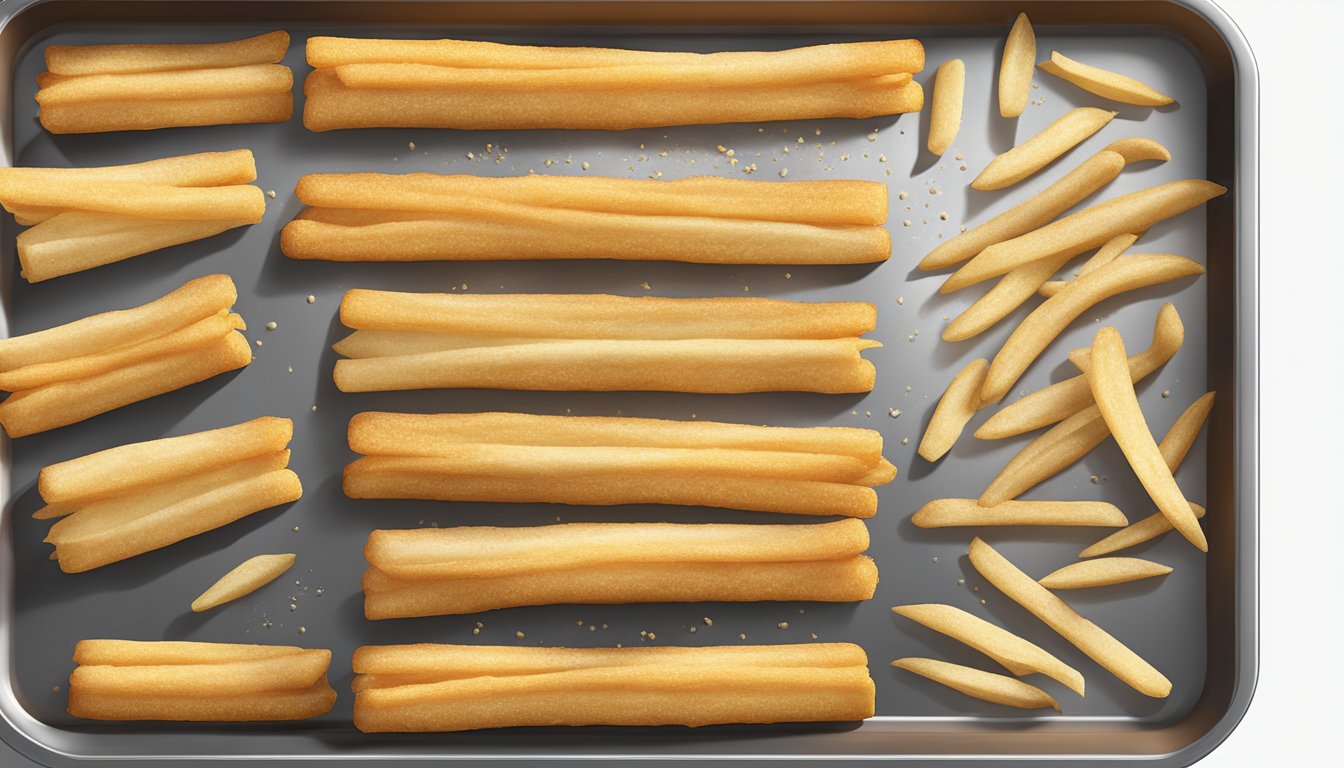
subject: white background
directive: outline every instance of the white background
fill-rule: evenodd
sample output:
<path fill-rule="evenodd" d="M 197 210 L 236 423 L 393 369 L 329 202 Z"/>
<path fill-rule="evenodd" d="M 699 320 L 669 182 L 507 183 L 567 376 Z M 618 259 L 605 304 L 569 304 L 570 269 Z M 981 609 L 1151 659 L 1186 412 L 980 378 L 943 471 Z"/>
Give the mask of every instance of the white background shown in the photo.
<path fill-rule="evenodd" d="M 1228 740 L 1198 765 L 1202 768 L 1234 768 L 1271 765 L 1308 768 L 1344 765 L 1344 567 L 1344 491 L 1344 285 L 1344 240 L 1339 235 L 1344 213 L 1344 4 L 1340 0 L 1217 0 L 1247 35 L 1259 65 L 1261 104 L 1261 560 L 1260 671 L 1258 687 L 1248 715 Z"/>

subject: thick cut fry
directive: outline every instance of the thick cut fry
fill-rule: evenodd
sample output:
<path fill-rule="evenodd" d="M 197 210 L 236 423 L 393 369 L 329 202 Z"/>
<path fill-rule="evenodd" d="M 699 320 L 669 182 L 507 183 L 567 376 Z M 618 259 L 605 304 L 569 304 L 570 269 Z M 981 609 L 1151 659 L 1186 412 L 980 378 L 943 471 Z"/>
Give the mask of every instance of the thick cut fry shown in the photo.
<path fill-rule="evenodd" d="M 1039 580 L 1040 585 L 1053 590 L 1087 588 L 1112 585 L 1161 576 L 1172 572 L 1172 567 L 1137 558 L 1113 557 L 1074 563 L 1057 570 Z"/>
<path fill-rule="evenodd" d="M 1026 234 L 989 246 L 949 278 L 940 290 L 950 292 L 1002 275 L 1025 263 L 1069 254 L 1076 255 L 1100 246 L 1120 235 L 1144 231 L 1157 222 L 1185 212 L 1225 193 L 1226 188 L 1204 180 L 1186 180 L 1161 185 L 1115 198 L 1070 215 Z"/>
<path fill-rule="evenodd" d="M 41 108 L 111 101 L 136 103 L 147 101 L 174 101 L 186 99 L 222 98 L 275 93 L 289 93 L 293 85 L 293 76 L 290 68 L 277 64 L 260 64 L 212 69 L 196 69 L 165 72 L 98 75 L 73 78 L 40 88 L 35 98 Z"/>
<path fill-rule="evenodd" d="M 70 211 L 46 219 L 17 237 L 17 249 L 22 275 L 30 284 L 116 262 L 172 246 L 207 238 L 231 229 L 256 223 L 250 220 L 196 221 L 161 221 L 119 215 Z"/>
<path fill-rule="evenodd" d="M 236 41 L 207 44 L 138 44 L 71 46 L 48 46 L 44 52 L 47 70 L 55 74 L 71 76 L 142 72 L 163 72 L 175 70 L 242 66 L 280 62 L 289 47 L 289 34 L 284 31 L 276 31 Z"/>
<path fill-rule="evenodd" d="M 89 694 L 165 696 L 179 694 L 188 689 L 196 696 L 262 694 L 273 690 L 304 689 L 324 678 L 330 661 L 330 652 L 326 650 L 307 650 L 302 652 L 269 658 L 202 664 L 138 665 L 79 665 L 71 676 L 71 685 Z"/>
<path fill-rule="evenodd" d="M 1163 699 L 1170 694 L 1171 684 L 1168 679 L 1131 650 L 1102 629 L 1080 615 L 1061 600 L 1029 577 L 977 536 L 969 548 L 969 558 L 977 571 L 1002 592 L 1027 610 L 1117 677 L 1144 695 Z"/>
<path fill-rule="evenodd" d="M 289 554 L 259 555 L 251 558 L 228 572 L 191 603 L 191 611 L 202 612 L 247 595 L 277 578 L 290 568 L 295 561 L 297 555 Z"/>
<path fill-rule="evenodd" d="M 755 525 L 636 523 L 581 523 L 519 528 L 461 527 L 442 529 L 376 530 L 368 537 L 363 554 L 372 566 L 395 579 L 465 579 L 541 573 L 557 570 L 600 569 L 608 565 L 700 562 L 705 563 L 770 563 L 836 560 L 857 556 L 867 549 L 869 542 L 866 526 L 857 519 L 812 525 Z"/>
<path fill-rule="evenodd" d="M 1137 241 L 1139 235 L 1125 234 L 1112 239 L 1095 252 L 1077 271 L 1075 276 L 1080 277 L 1112 262 L 1126 251 Z M 1040 286 L 1039 293 L 1044 297 L 1048 298 L 1056 294 L 1067 285 L 1067 281 L 1058 280 L 1046 282 Z M 1015 272 L 1035 264 L 1048 263 L 1052 260 L 1043 260 L 1016 268 Z"/>
<path fill-rule="evenodd" d="M 1103 327 L 1095 336 L 1092 346 L 1091 369 L 1086 375 L 1101 415 L 1135 473 L 1160 511 L 1184 537 L 1202 551 L 1207 551 L 1207 540 L 1190 505 L 1181 492 L 1168 465 L 1152 436 L 1138 402 L 1128 370 L 1123 341 L 1118 331 L 1111 327 Z"/>
<path fill-rule="evenodd" d="M 1017 676 L 1039 673 L 1055 679 L 1081 696 L 1084 695 L 1084 678 L 1080 673 L 1040 647 L 1002 628 L 953 606 L 936 604 L 921 604 L 893 607 L 894 612 L 959 641 L 983 653 Z"/>
<path fill-rule="evenodd" d="M 998 99 L 1000 115 L 1005 118 L 1016 118 L 1023 113 L 1028 103 L 1036 53 L 1036 40 L 1032 26 L 1025 12 L 1019 13 L 1007 37 L 1001 61 L 998 82 Z"/>
<path fill-rule="evenodd" d="M 1162 106 L 1173 103 L 1174 99 L 1135 79 L 1097 67 L 1085 64 L 1066 57 L 1057 51 L 1052 51 L 1051 58 L 1038 64 L 1041 70 L 1061 78 L 1091 93 L 1120 103 L 1141 106 Z"/>
<path fill-rule="evenodd" d="M 1100 130 L 1114 118 L 1117 113 L 1093 108 L 1076 108 L 1058 119 L 1027 141 L 996 157 L 971 183 L 972 188 L 978 190 L 999 190 L 1012 185 L 1034 174 Z"/>
<path fill-rule="evenodd" d="M 904 658 L 891 662 L 893 667 L 910 671 L 972 697 L 993 703 L 1024 709 L 1052 708 L 1059 712 L 1060 708 L 1055 699 L 1040 689 L 1015 678 L 927 658 Z"/>
<path fill-rule="evenodd" d="M 157 159 L 128 165 L 81 168 L 0 168 L 0 179 L 23 178 L 31 183 L 46 182 L 58 185 L 74 185 L 92 181 L 120 181 L 188 187 L 207 187 L 245 184 L 256 179 L 255 163 L 251 150 L 241 150 L 202 153 Z"/>
<path fill-rule="evenodd" d="M 981 506 L 976 499 L 938 499 L 925 504 L 912 516 L 912 523 L 918 527 L 929 528 L 972 526 L 1087 526 L 1120 527 L 1127 525 L 1126 516 L 1115 506 L 1104 502 L 1070 501 L 1004 501 L 993 507 Z"/>
<path fill-rule="evenodd" d="M 941 156 L 945 153 L 958 133 L 962 118 L 965 77 L 965 65 L 961 59 L 952 59 L 940 66 L 936 72 L 927 145 L 929 152 Z"/>
<path fill-rule="evenodd" d="M 1035 196 L 980 225 L 941 244 L 920 261 L 919 268 L 928 271 L 946 268 L 970 259 L 991 245 L 1009 240 L 1043 226 L 1114 180 L 1125 167 L 1126 161 L 1120 153 L 1102 150 L 1085 161 Z"/>
<path fill-rule="evenodd" d="M 129 181 L 88 181 L 78 185 L 61 186 L 38 182 L 30 178 L 0 176 L 0 197 L 7 205 L 62 208 L 166 220 L 210 221 L 243 220 L 253 223 L 260 221 L 265 209 L 265 197 L 260 188 L 250 185 L 240 185 L 217 187 L 173 187 Z"/>
<path fill-rule="evenodd" d="M 252 722 L 301 720 L 319 716 L 330 711 L 336 699 L 336 693 L 325 679 L 301 691 L 278 691 L 260 695 L 249 693 L 200 698 L 187 694 L 172 696 L 114 695 L 77 693 L 73 688 L 68 710 L 73 716 L 86 719 L 130 721 L 146 720 L 192 722 Z"/>
<path fill-rule="evenodd" d="M 45 107 L 40 111 L 39 119 L 43 127 L 52 134 L 79 134 L 198 126 L 287 122 L 293 115 L 293 95 L 289 91 L 234 97 L 199 98 L 165 101 L 105 101 Z"/>
<path fill-rule="evenodd" d="M 1069 286 L 1037 307 L 1013 332 L 991 362 L 982 393 L 982 399 L 987 402 L 997 402 L 1010 390 L 1050 343 L 1084 312 L 1101 301 L 1121 293 L 1178 279 L 1204 274 L 1204 266 L 1183 257 L 1165 254 L 1128 255 L 1071 282 Z"/>
<path fill-rule="evenodd" d="M 980 407 L 980 392 L 989 364 L 983 359 L 977 359 L 970 362 L 957 373 L 938 402 L 918 449 L 919 455 L 928 461 L 937 461 L 951 449 L 966 425 Z"/>
<path fill-rule="evenodd" d="M 1017 435 L 1054 424 L 1075 414 L 1094 403 L 1085 373 L 1048 386 L 1021 399 L 1004 408 L 989 419 L 976 431 L 975 436 L 981 439 L 999 439 Z M 1174 305 L 1167 301 L 1159 311 L 1149 349 L 1128 358 L 1131 380 L 1138 383 L 1172 358 L 1182 345 L 1184 338 L 1184 326 Z"/>

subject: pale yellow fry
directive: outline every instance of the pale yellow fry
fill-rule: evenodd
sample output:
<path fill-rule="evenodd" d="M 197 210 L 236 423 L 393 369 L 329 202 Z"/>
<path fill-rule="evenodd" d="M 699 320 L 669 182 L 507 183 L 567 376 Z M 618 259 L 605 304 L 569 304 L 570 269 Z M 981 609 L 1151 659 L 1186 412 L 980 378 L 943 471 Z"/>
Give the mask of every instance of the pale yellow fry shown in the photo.
<path fill-rule="evenodd" d="M 267 692 L 308 688 L 326 676 L 330 661 L 330 650 L 315 649 L 270 658 L 197 664 L 137 665 L 79 665 L 70 678 L 71 687 L 89 694 L 208 697 L 217 695 L 250 694 L 264 696 Z"/>
<path fill-rule="evenodd" d="M 1184 257 L 1166 254 L 1137 254 L 1125 256 L 1087 275 L 1073 280 L 1067 288 L 1038 306 L 1013 332 L 991 362 L 981 397 L 985 402 L 997 402 L 1008 392 L 1050 343 L 1084 312 L 1101 301 L 1125 292 L 1205 273 L 1204 267 Z"/>
<path fill-rule="evenodd" d="M 1087 588 L 1112 585 L 1161 576 L 1172 572 L 1172 567 L 1139 558 L 1113 557 L 1074 563 L 1061 568 L 1040 579 L 1039 583 L 1044 587 L 1055 590 Z"/>
<path fill-rule="evenodd" d="M 1093 108 L 1076 108 L 1058 119 L 1027 141 L 994 158 L 972 182 L 971 187 L 978 190 L 996 190 L 1008 187 L 1034 174 L 1100 130 L 1114 118 L 1117 113 Z"/>
<path fill-rule="evenodd" d="M 137 641 L 113 639 L 88 639 L 77 642 L 72 660 L 78 665 L 97 665 L 130 666 L 183 664 L 207 664 L 267 659 L 283 656 L 296 656 L 305 653 L 306 649 L 292 646 L 176 641 Z"/>
<path fill-rule="evenodd" d="M 962 119 L 963 102 L 965 78 L 965 65 L 961 59 L 952 59 L 939 67 L 936 73 L 930 117 L 930 126 L 927 143 L 928 151 L 940 157 L 945 153 L 958 133 Z"/>
<path fill-rule="evenodd" d="M 978 526 L 1079 526 L 1122 527 L 1128 522 L 1123 512 L 1113 505 L 1105 502 L 1073 501 L 1004 501 L 992 507 L 981 506 L 976 499 L 949 499 L 931 500 L 914 514 L 911 521 L 916 527 L 927 528 Z"/>
<path fill-rule="evenodd" d="M 282 451 L 292 437 L 292 421 L 286 418 L 263 417 L 232 426 L 174 437 L 124 445 L 44 467 L 38 477 L 38 491 L 47 504 L 78 504 L 118 495 L 134 488 L 168 482 L 257 456 Z"/>
<path fill-rule="evenodd" d="M 976 431 L 975 436 L 981 439 L 1000 439 L 1021 434 L 1059 422 L 1095 403 L 1085 373 L 1056 383 L 1028 395 L 1004 408 L 990 418 Z M 1167 302 L 1160 308 L 1155 324 L 1151 344 L 1145 351 L 1131 356 L 1128 361 L 1132 381 L 1138 382 L 1169 361 L 1184 343 L 1184 326 L 1173 303 Z"/>
<path fill-rule="evenodd" d="M 188 187 L 222 186 L 243 184 L 256 180 L 255 158 L 249 149 L 210 152 L 163 158 L 125 165 L 82 168 L 0 168 L 0 178 L 23 178 L 35 183 L 44 182 L 55 185 L 71 185 L 94 181 L 125 181 Z"/>
<path fill-rule="evenodd" d="M 1124 344 L 1119 332 L 1111 326 L 1098 330 L 1092 345 L 1092 367 L 1086 376 L 1102 416 L 1133 470 L 1161 512 L 1183 536 L 1201 551 L 1207 551 L 1207 540 L 1188 502 L 1180 490 L 1169 467 L 1152 436 L 1137 399 L 1129 373 Z"/>
<path fill-rule="evenodd" d="M 230 229 L 256 223 L 248 220 L 198 221 L 162 221 L 109 214 L 70 211 L 48 218 L 17 236 L 17 250 L 22 275 L 30 284 L 94 268 L 165 248 L 210 237 Z"/>
<path fill-rule="evenodd" d="M 260 221 L 265 209 L 265 197 L 260 188 L 249 185 L 239 185 L 216 187 L 178 187 L 140 182 L 92 180 L 76 185 L 57 185 L 29 178 L 0 176 L 0 198 L 6 205 L 48 207 L 136 216 L 152 219 L 206 221 L 235 220 Z"/>
<path fill-rule="evenodd" d="M 41 108 L 105 101 L 125 101 L 129 102 L 231 97 L 283 92 L 288 93 L 294 84 L 290 68 L 277 64 L 259 64 L 215 69 L 198 69 L 167 72 L 96 75 L 72 78 L 40 89 L 35 98 Z"/>
<path fill-rule="evenodd" d="M 993 703 L 1024 709 L 1052 708 L 1059 712 L 1060 707 L 1053 697 L 1036 687 L 1012 677 L 990 673 L 964 666 L 926 658 L 904 658 L 891 662 L 893 667 L 910 671 L 972 697 Z"/>
<path fill-rule="evenodd" d="M 261 695 L 253 693 L 200 697 L 185 695 L 115 695 L 87 693 L 72 686 L 68 710 L 72 716 L 87 719 L 121 721 L 139 721 L 150 720 L 192 722 L 260 722 L 301 720 L 319 716 L 330 711 L 338 695 L 325 678 L 306 689 L 277 691 Z"/>
<path fill-rule="evenodd" d="M 982 506 L 993 507 L 1016 497 L 1076 462 L 1105 440 L 1110 434 L 1097 406 L 1093 404 L 1053 426 L 1026 446 L 1008 462 L 978 499 Z"/>
<path fill-rule="evenodd" d="M 238 96 L 148 101 L 119 100 L 48 106 L 40 109 L 39 120 L 44 128 L 52 134 L 80 134 L 125 131 L 153 130 L 176 127 L 286 122 L 293 115 L 293 97 L 290 91 Z"/>
<path fill-rule="evenodd" d="M 972 258 L 991 245 L 1011 239 L 1043 226 L 1114 180 L 1127 164 L 1122 154 L 1107 150 L 1102 150 L 1034 196 L 984 223 L 941 244 L 920 261 L 919 268 L 928 271 L 949 267 Z"/>
<path fill-rule="evenodd" d="M 1174 99 L 1133 78 L 1073 60 L 1053 50 L 1050 59 L 1038 64 L 1041 70 L 1061 78 L 1091 93 L 1119 103 L 1142 106 L 1162 106 L 1173 103 Z"/>
<path fill-rule="evenodd" d="M 1227 188 L 1204 180 L 1184 180 L 1165 184 L 1115 198 L 1062 218 L 1026 234 L 989 246 L 949 278 L 940 290 L 944 292 L 954 291 L 1006 273 L 1025 263 L 1066 254 L 1075 255 L 1100 246 L 1120 235 L 1144 231 L 1159 221 L 1178 215 L 1225 193 Z"/>
<path fill-rule="evenodd" d="M 1001 277 L 994 287 L 956 317 L 945 328 L 942 335 L 943 340 L 952 342 L 967 340 L 983 332 L 1014 311 L 1035 295 L 1044 283 L 1073 257 L 1055 257 L 1031 262 L 1018 267 Z"/>
<path fill-rule="evenodd" d="M 174 70 L 240 66 L 280 62 L 288 49 L 289 35 L 283 30 L 230 42 L 205 44 L 131 44 L 76 46 L 48 46 L 44 52 L 46 67 L 50 72 L 62 75 L 86 75 L 133 72 L 160 72 Z"/>
<path fill-rule="evenodd" d="M 960 370 L 949 384 L 939 401 L 918 448 L 919 455 L 928 461 L 937 461 L 951 449 L 966 425 L 980 407 L 980 392 L 989 365 L 985 359 L 975 359 Z"/>
<path fill-rule="evenodd" d="M 296 554 L 282 554 L 260 555 L 250 558 L 224 575 L 191 603 L 191 611 L 202 612 L 237 599 L 253 592 L 277 578 L 290 568 L 296 560 Z"/>
<path fill-rule="evenodd" d="M 893 607 L 892 611 L 961 642 L 988 656 L 1017 676 L 1040 673 L 1058 681 L 1082 697 L 1085 690 L 1085 681 L 1080 673 L 1040 647 L 1000 627 L 953 606 L 938 604 L 918 604 Z"/>
<path fill-rule="evenodd" d="M 1033 580 L 978 537 L 970 544 L 969 557 L 976 570 L 1003 593 L 1026 609 L 1117 677 L 1145 695 L 1163 699 L 1170 694 L 1171 684 L 1167 678 L 1132 651 L 1102 629 L 1077 613 L 1064 602 Z"/>
<path fill-rule="evenodd" d="M 1118 153 L 1124 157 L 1127 164 L 1144 161 L 1151 161 L 1166 162 L 1171 160 L 1171 154 L 1163 145 L 1152 139 L 1141 137 L 1132 137 L 1115 141 L 1106 146 L 1106 150 Z"/>
<path fill-rule="evenodd" d="M 1015 118 L 1023 113 L 1028 103 L 1036 53 L 1036 40 L 1032 26 L 1025 12 L 1019 13 L 1007 37 L 1001 61 L 998 82 L 998 99 L 1000 115 L 1005 118 Z"/>
<path fill-rule="evenodd" d="M 1159 449 L 1170 470 L 1174 473 L 1180 466 L 1201 430 L 1213 406 L 1215 393 L 1210 391 L 1197 400 L 1180 415 L 1159 444 Z M 1079 557 L 1093 557 L 1131 547 L 1157 537 L 1173 529 L 1172 525 L 1160 511 L 1097 542 L 1080 553 Z M 1192 502 L 1191 506 L 1197 518 L 1205 516 L 1205 508 Z"/>
<path fill-rule="evenodd" d="M 1116 237 L 1109 241 L 1099 249 L 1085 262 L 1078 269 L 1075 276 L 1080 277 L 1112 262 L 1126 251 L 1137 241 L 1139 235 L 1125 234 Z M 1048 298 L 1056 294 L 1063 289 L 1067 281 L 1048 281 L 1040 286 L 1039 292 L 1041 296 Z M 1052 260 L 1042 260 L 1031 264 L 1050 263 Z"/>

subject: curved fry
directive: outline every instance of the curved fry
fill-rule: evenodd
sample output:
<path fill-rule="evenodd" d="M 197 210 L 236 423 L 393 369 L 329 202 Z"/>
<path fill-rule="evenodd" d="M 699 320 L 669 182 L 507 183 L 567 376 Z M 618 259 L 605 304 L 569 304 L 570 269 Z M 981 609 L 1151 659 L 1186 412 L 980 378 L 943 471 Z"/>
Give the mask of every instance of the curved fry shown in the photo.
<path fill-rule="evenodd" d="M 1087 588 L 1120 584 L 1165 575 L 1173 571 L 1172 567 L 1139 558 L 1113 557 L 1073 563 L 1057 570 L 1039 580 L 1040 585 L 1053 590 Z"/>
<path fill-rule="evenodd" d="M 1060 711 L 1059 705 L 1053 697 L 1038 688 L 1014 678 L 927 658 L 904 658 L 891 662 L 892 666 L 915 673 L 972 697 L 993 703 L 1025 709 L 1051 708 Z"/>
<path fill-rule="evenodd" d="M 972 361 L 960 370 L 950 383 L 935 408 L 934 413 L 918 448 L 919 455 L 929 461 L 937 461 L 950 450 L 968 422 L 981 405 L 979 397 L 988 365 L 986 360 L 981 358 Z"/>
<path fill-rule="evenodd" d="M 1058 119 L 1027 141 L 994 158 L 972 182 L 971 187 L 976 190 L 989 191 L 1006 188 L 1034 174 L 1097 132 L 1113 119 L 1117 113 L 1093 108 L 1076 108 Z"/>
<path fill-rule="evenodd" d="M 1173 103 L 1174 99 L 1133 78 L 1074 60 L 1052 50 L 1051 58 L 1037 65 L 1041 70 L 1061 78 L 1091 93 L 1120 103 L 1141 106 L 1162 106 Z"/>

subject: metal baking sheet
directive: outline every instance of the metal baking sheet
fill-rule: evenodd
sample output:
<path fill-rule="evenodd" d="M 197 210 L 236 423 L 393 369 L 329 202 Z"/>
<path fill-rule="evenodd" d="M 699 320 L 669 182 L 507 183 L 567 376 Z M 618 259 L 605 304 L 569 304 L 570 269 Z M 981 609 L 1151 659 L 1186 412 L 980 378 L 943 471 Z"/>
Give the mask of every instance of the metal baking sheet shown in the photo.
<path fill-rule="evenodd" d="M 256 361 L 242 371 L 6 446 L 0 611 L 0 711 L 5 742 L 40 764 L 153 758 L 174 763 L 256 759 L 693 759 L 938 760 L 946 764 L 996 759 L 1189 763 L 1221 740 L 1244 712 L 1254 680 L 1254 76 L 1243 41 L 1208 2 L 954 3 L 250 3 L 64 2 L 6 2 L 0 40 L 8 62 L 4 148 L 12 165 L 86 167 L 243 146 L 256 153 L 260 187 L 276 192 L 261 225 L 30 287 L 16 276 L 13 221 L 6 216 L 0 243 L 4 320 L 15 335 L 157 297 L 192 277 L 220 271 L 234 276 Z M 1208 177 L 1233 188 L 1228 197 L 1151 229 L 1135 250 L 1183 254 L 1207 265 L 1210 274 L 1107 301 L 1075 323 L 1017 385 L 1025 393 L 1071 373 L 1063 357 L 1104 323 L 1118 325 L 1132 346 L 1146 345 L 1160 303 L 1175 301 L 1188 331 L 1181 353 L 1140 388 L 1140 401 L 1159 432 L 1207 388 L 1219 391 L 1214 417 L 1178 475 L 1189 496 L 1208 503 L 1211 553 L 1205 558 L 1173 536 L 1131 551 L 1176 567 L 1163 579 L 1067 594 L 1067 600 L 1161 669 L 1175 684 L 1171 697 L 1159 702 L 1133 692 L 979 578 L 964 557 L 972 530 L 920 531 L 907 520 L 925 500 L 976 495 L 1027 439 L 987 443 L 970 438 L 980 414 L 948 457 L 933 466 L 914 455 L 922 430 L 946 382 L 971 357 L 993 355 L 1023 311 L 968 344 L 941 343 L 941 328 L 980 292 L 937 295 L 938 278 L 913 269 L 932 246 L 1037 191 L 1109 141 L 1129 136 L 1155 137 L 1173 151 L 1171 163 L 1127 169 L 1104 196 L 1183 178 Z M 869 524 L 881 580 L 875 599 L 858 605 L 771 603 L 524 607 L 479 615 L 371 622 L 362 616 L 362 543 L 372 528 L 622 520 L 809 522 L 784 516 L 655 506 L 611 508 L 348 500 L 339 491 L 348 417 L 372 409 L 430 412 L 499 410 L 864 427 L 880 430 L 901 477 L 880 490 L 880 512 Z M 46 44 L 226 40 L 278 28 L 294 36 L 287 62 L 302 79 L 308 35 L 476 38 L 503 42 L 703 51 L 786 47 L 847 40 L 919 37 L 928 50 L 926 88 L 938 63 L 957 56 L 967 63 L 966 117 L 954 147 L 940 160 L 924 151 L 927 115 L 603 132 L 377 130 L 309 134 L 300 122 L 61 137 L 40 130 L 32 97 Z M 446 391 L 341 394 L 331 382 L 339 298 L 350 287 L 471 292 L 590 292 L 670 296 L 770 296 L 809 300 L 866 300 L 878 305 L 877 388 L 868 396 Z M 585 175 L 672 178 L 701 174 L 776 180 L 855 178 L 888 183 L 894 257 L 878 266 L 755 267 L 603 262 L 348 264 L 289 261 L 278 251 L 277 232 L 300 208 L 291 190 L 303 173 L 349 171 Z M 546 729 L 421 736 L 364 736 L 351 728 L 350 653 L 359 644 L 421 641 L 539 645 L 681 645 L 798 642 L 853 641 L 866 648 L 877 689 L 877 717 L 861 724 L 770 728 Z M 226 425 L 267 413 L 295 421 L 292 465 L 306 485 L 302 501 L 86 575 L 63 575 L 48 557 L 34 479 L 42 466 L 110 446 Z M 279 643 L 332 648 L 331 680 L 341 694 L 331 714 L 303 723 L 251 726 L 86 723 L 64 713 L 73 644 L 88 637 Z M 1027 111 L 1017 122 L 998 118 L 992 86 L 1003 33 L 1022 8 L 1033 15 L 1042 55 L 1054 48 L 1132 74 L 1179 99 L 1168 109 L 1125 107 L 1109 126 L 1040 175 L 1001 193 L 970 192 L 968 183 L 988 160 L 1075 106 L 1112 106 L 1049 75 L 1037 76 Z M 921 655 L 992 668 L 979 654 L 889 613 L 891 605 L 944 601 L 999 623 L 1055 653 L 1085 673 L 1088 695 L 1081 700 L 1052 681 L 1032 678 L 1062 701 L 1064 716 L 1025 714 L 977 702 L 886 665 L 900 656 Z M 1112 501 L 1137 520 L 1153 509 L 1112 442 L 1028 496 Z M 291 573 L 250 597 L 204 615 L 190 614 L 188 602 L 219 575 L 252 554 L 285 551 L 300 555 Z M 1106 531 L 1001 529 L 979 533 L 1035 577 L 1064 564 Z"/>

